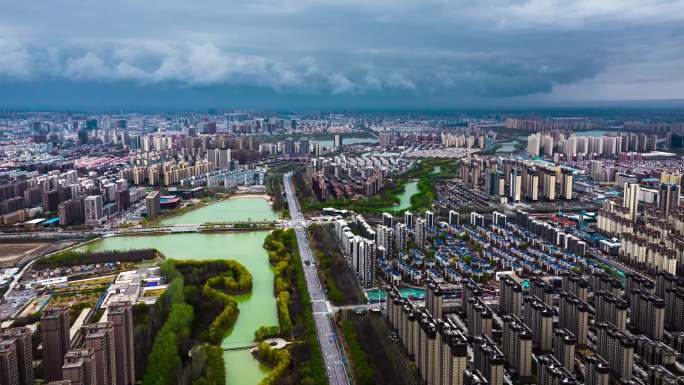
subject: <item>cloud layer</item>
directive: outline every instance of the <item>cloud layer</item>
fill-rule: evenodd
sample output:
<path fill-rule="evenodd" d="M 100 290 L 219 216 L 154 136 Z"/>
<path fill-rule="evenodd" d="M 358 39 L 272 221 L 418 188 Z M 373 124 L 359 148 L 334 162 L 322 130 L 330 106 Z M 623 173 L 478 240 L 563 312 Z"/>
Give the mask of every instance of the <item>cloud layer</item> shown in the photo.
<path fill-rule="evenodd" d="M 484 2 L 473 0 L 345 0 L 264 0 L 245 2 L 210 0 L 190 3 L 176 0 L 124 1 L 104 3 L 85 0 L 58 0 L 50 2 L 14 2 L 4 5 L 0 18 L 0 86 L 35 87 L 56 83 L 77 86 L 130 84 L 149 89 L 162 88 L 189 89 L 218 88 L 238 90 L 244 88 L 262 89 L 271 94 L 299 96 L 381 98 L 386 95 L 447 101 L 474 98 L 531 98 L 535 100 L 590 100 L 597 96 L 606 99 L 667 98 L 683 97 L 684 67 L 684 0 L 495 0 Z M 9 98 L 0 92 L 0 103 Z"/>

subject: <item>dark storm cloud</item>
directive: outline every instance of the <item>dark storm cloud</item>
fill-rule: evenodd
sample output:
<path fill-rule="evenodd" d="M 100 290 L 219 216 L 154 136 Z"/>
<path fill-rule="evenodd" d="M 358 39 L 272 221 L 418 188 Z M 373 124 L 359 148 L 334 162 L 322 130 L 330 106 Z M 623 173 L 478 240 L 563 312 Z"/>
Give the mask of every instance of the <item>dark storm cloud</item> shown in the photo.
<path fill-rule="evenodd" d="M 248 90 L 266 97 L 340 101 L 385 98 L 392 101 L 433 100 L 441 102 L 471 98 L 513 98 L 523 96 L 553 94 L 556 90 L 569 88 L 575 96 L 592 89 L 602 86 L 606 97 L 619 99 L 616 82 L 634 92 L 653 85 L 643 79 L 682 81 L 682 71 L 673 70 L 684 58 L 684 37 L 681 26 L 684 21 L 684 1 L 546 0 L 441 1 L 437 0 L 317 1 L 304 0 L 218 1 L 187 2 L 175 0 L 97 2 L 82 0 L 58 0 L 50 2 L 14 2 L 4 5 L 0 18 L 0 85 L 6 89 L 72 87 L 84 90 L 130 87 L 169 100 L 169 90 L 196 95 L 211 89 L 207 94 L 225 95 Z M 657 71 L 617 80 L 616 76 L 635 72 L 629 66 Z M 0 90 L 0 102 L 11 100 L 11 96 Z M 46 94 L 60 94 L 57 89 Z"/>

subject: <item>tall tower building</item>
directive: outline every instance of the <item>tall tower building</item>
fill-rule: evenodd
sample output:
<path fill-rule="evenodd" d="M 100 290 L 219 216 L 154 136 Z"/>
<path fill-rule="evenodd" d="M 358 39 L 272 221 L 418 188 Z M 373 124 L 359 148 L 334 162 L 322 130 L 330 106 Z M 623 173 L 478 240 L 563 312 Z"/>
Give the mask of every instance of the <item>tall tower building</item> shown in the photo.
<path fill-rule="evenodd" d="M 413 214 L 409 211 L 405 211 L 404 216 L 404 223 L 408 229 L 413 229 L 414 227 Z"/>
<path fill-rule="evenodd" d="M 387 227 L 393 227 L 394 223 L 393 222 L 393 216 L 389 213 L 385 212 L 384 214 L 383 212 L 383 225 Z"/>
<path fill-rule="evenodd" d="M 623 207 L 628 208 L 629 210 L 631 220 L 635 221 L 638 214 L 639 192 L 640 188 L 638 183 L 625 183 L 623 191 Z"/>
<path fill-rule="evenodd" d="M 33 367 L 33 352 L 32 333 L 30 329 L 25 327 L 18 327 L 14 328 L 3 330 L 1 339 L 14 341 L 16 348 L 19 385 L 32 385 L 35 383 L 35 379 Z"/>
<path fill-rule="evenodd" d="M 64 379 L 71 381 L 71 385 L 97 385 L 97 378 L 95 353 L 92 349 L 86 348 L 71 350 L 65 356 L 62 368 Z"/>
<path fill-rule="evenodd" d="M 12 340 L 4 339 L 0 341 L 0 383 L 4 385 L 19 385 L 18 359 L 17 358 L 16 344 Z"/>
<path fill-rule="evenodd" d="M 112 322 L 114 331 L 114 345 L 116 368 L 116 385 L 133 385 L 135 381 L 133 334 L 133 322 L 132 311 L 130 302 L 125 302 L 116 302 L 109 305 L 107 317 L 108 321 Z"/>
<path fill-rule="evenodd" d="M 641 290 L 633 290 L 631 294 L 630 303 L 630 325 L 634 328 L 656 340 L 663 339 L 665 315 L 665 306 L 666 304 L 664 300 L 648 292 Z"/>
<path fill-rule="evenodd" d="M 503 314 L 512 314 L 517 316 L 521 316 L 522 302 L 523 290 L 522 285 L 509 276 L 505 275 L 501 277 L 501 292 L 499 298 L 499 308 Z"/>
<path fill-rule="evenodd" d="M 564 291 L 560 296 L 560 327 L 568 329 L 574 334 L 578 344 L 583 345 L 587 344 L 589 305 L 572 294 Z"/>
<path fill-rule="evenodd" d="M 494 343 L 490 336 L 480 336 L 474 338 L 473 342 L 474 358 L 474 365 L 475 369 L 479 370 L 490 385 L 502 385 L 504 380 L 504 368 L 505 360 L 504 355 L 496 343 Z"/>
<path fill-rule="evenodd" d="M 468 311 L 469 311 L 468 306 L 470 298 L 477 297 L 481 296 L 483 292 L 481 287 L 475 282 L 470 278 L 468 278 L 462 281 L 462 299 L 461 297 L 462 310 L 467 318 L 469 314 Z"/>
<path fill-rule="evenodd" d="M 453 210 L 451 210 L 449 211 L 448 220 L 450 225 L 455 226 L 460 226 L 460 214 L 457 212 Z"/>
<path fill-rule="evenodd" d="M 595 322 L 609 322 L 616 326 L 617 329 L 623 332 L 626 330 L 627 315 L 627 311 L 629 308 L 629 304 L 620 298 L 605 290 L 600 290 L 594 292 L 595 314 Z"/>
<path fill-rule="evenodd" d="M 526 296 L 523 298 L 524 308 L 524 322 L 533 331 L 533 344 L 542 351 L 548 352 L 552 351 L 553 335 L 553 323 L 554 311 L 552 307 L 546 304 L 536 297 L 532 296 Z"/>
<path fill-rule="evenodd" d="M 502 350 L 506 359 L 510 366 L 514 369 L 518 376 L 525 377 L 531 376 L 532 372 L 532 341 L 533 337 L 532 332 L 515 314 L 507 314 L 501 317 L 504 323 L 503 327 L 502 340 L 503 338 Z"/>
<path fill-rule="evenodd" d="M 434 213 L 431 211 L 426 211 L 425 214 L 425 222 L 428 227 L 434 227 Z"/>
<path fill-rule="evenodd" d="M 574 372 L 575 352 L 576 340 L 574 335 L 567 329 L 554 329 L 554 355 L 559 362 L 568 372 L 572 373 Z"/>
<path fill-rule="evenodd" d="M 586 302 L 588 298 L 588 282 L 578 275 L 572 272 L 567 272 L 563 273 L 561 291 L 569 292 L 581 300 Z"/>
<path fill-rule="evenodd" d="M 634 339 L 630 336 L 617 330 L 612 324 L 606 322 L 597 324 L 596 328 L 597 332 L 597 339 L 596 344 L 598 354 L 608 362 L 614 376 L 620 379 L 632 377 L 633 361 L 634 350 L 636 343 Z"/>
<path fill-rule="evenodd" d="M 62 365 L 64 356 L 68 350 L 70 345 L 70 336 L 69 332 L 70 324 L 69 310 L 65 307 L 55 307 L 45 311 L 41 318 L 41 339 L 43 347 L 43 373 L 45 381 L 54 381 L 62 379 Z"/>
<path fill-rule="evenodd" d="M 468 300 L 468 313 L 467 323 L 469 336 L 474 337 L 482 335 L 491 336 L 492 328 L 492 319 L 493 315 L 492 312 L 480 297 L 473 297 Z"/>
<path fill-rule="evenodd" d="M 542 385 L 556 385 L 560 384 L 569 385 L 573 385 L 578 384 L 573 375 L 562 366 L 554 356 L 550 355 L 542 355 L 538 357 L 537 369 L 538 367 L 537 384 Z"/>
<path fill-rule="evenodd" d="M 97 385 L 113 385 L 117 384 L 115 364 L 114 332 L 112 322 L 103 322 L 95 324 L 87 325 L 83 327 L 85 334 L 85 347 L 92 350 L 94 352 L 97 381 Z"/>
<path fill-rule="evenodd" d="M 585 380 L 585 385 L 609 385 L 610 383 L 611 368 L 608 362 L 600 356 L 596 354 L 594 354 L 587 357 L 587 362 Z"/>
<path fill-rule="evenodd" d="M 532 296 L 535 296 L 541 300 L 541 301 L 550 306 L 554 306 L 554 299 L 555 289 L 552 285 L 545 281 L 539 276 L 535 276 L 529 279 L 530 287 L 530 292 Z"/>

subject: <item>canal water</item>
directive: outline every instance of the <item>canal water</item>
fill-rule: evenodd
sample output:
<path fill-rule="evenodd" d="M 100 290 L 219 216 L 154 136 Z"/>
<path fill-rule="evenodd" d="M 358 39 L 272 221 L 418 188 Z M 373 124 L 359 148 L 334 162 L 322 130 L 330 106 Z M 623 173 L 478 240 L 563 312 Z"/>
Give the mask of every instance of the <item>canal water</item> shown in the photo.
<path fill-rule="evenodd" d="M 246 196 L 246 197 L 235 196 L 225 200 L 208 205 L 181 215 L 168 218 L 161 221 L 161 225 L 200 224 L 209 222 L 214 223 L 237 221 L 272 221 L 277 219 L 277 214 L 271 210 L 270 204 L 265 197 Z"/>
<path fill-rule="evenodd" d="M 261 326 L 278 325 L 276 303 L 273 294 L 274 272 L 268 260 L 267 251 L 261 246 L 269 231 L 255 231 L 251 232 L 219 233 L 206 234 L 190 233 L 144 236 L 124 236 L 105 238 L 88 244 L 85 248 L 90 251 L 118 250 L 152 248 L 156 248 L 169 258 L 180 259 L 233 259 L 243 264 L 253 275 L 253 288 L 250 294 L 235 297 L 239 307 L 240 313 L 235 325 L 223 341 L 223 347 L 243 346 L 252 342 L 255 330 Z M 234 221 L 259 218 L 275 219 L 275 214 L 263 198 L 242 198 L 220 202 L 173 218 L 173 223 L 190 224 L 223 221 Z M 237 350 L 224 353 L 227 372 L 227 385 L 255 385 L 271 370 L 253 358 L 249 350 Z M 246 215 L 242 207 L 251 212 Z"/>
<path fill-rule="evenodd" d="M 404 192 L 399 195 L 400 201 L 398 205 L 389 207 L 387 208 L 389 209 L 398 211 L 405 210 L 411 207 L 411 203 L 410 199 L 414 194 L 418 193 L 417 181 L 409 181 L 404 186 Z"/>

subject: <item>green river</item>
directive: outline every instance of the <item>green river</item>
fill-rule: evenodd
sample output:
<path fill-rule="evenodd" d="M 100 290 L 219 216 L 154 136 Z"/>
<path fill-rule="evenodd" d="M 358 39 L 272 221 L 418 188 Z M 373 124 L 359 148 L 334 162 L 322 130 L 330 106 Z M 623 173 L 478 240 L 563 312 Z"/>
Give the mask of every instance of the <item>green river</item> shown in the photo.
<path fill-rule="evenodd" d="M 400 200 L 399 205 L 390 207 L 391 209 L 396 211 L 405 210 L 411 207 L 411 202 L 410 200 L 412 196 L 418 192 L 417 181 L 409 181 L 404 186 L 404 192 L 399 196 Z"/>
<path fill-rule="evenodd" d="M 86 249 L 93 251 L 151 248 L 156 248 L 169 258 L 184 259 L 234 259 L 243 264 L 253 275 L 253 288 L 251 293 L 236 297 L 240 311 L 238 320 L 223 342 L 223 347 L 244 346 L 254 340 L 254 331 L 261 326 L 277 325 L 278 320 L 273 289 L 274 274 L 266 252 L 262 245 L 268 231 L 255 231 L 251 232 L 219 233 L 212 234 L 188 233 L 148 236 L 127 236 L 106 238 L 87 244 Z M 211 222 L 254 220 L 273 220 L 277 218 L 265 199 L 256 196 L 222 201 L 166 220 L 163 224 L 191 224 Z M 271 370 L 253 358 L 248 349 L 224 352 L 227 374 L 227 385 L 255 385 Z"/>

